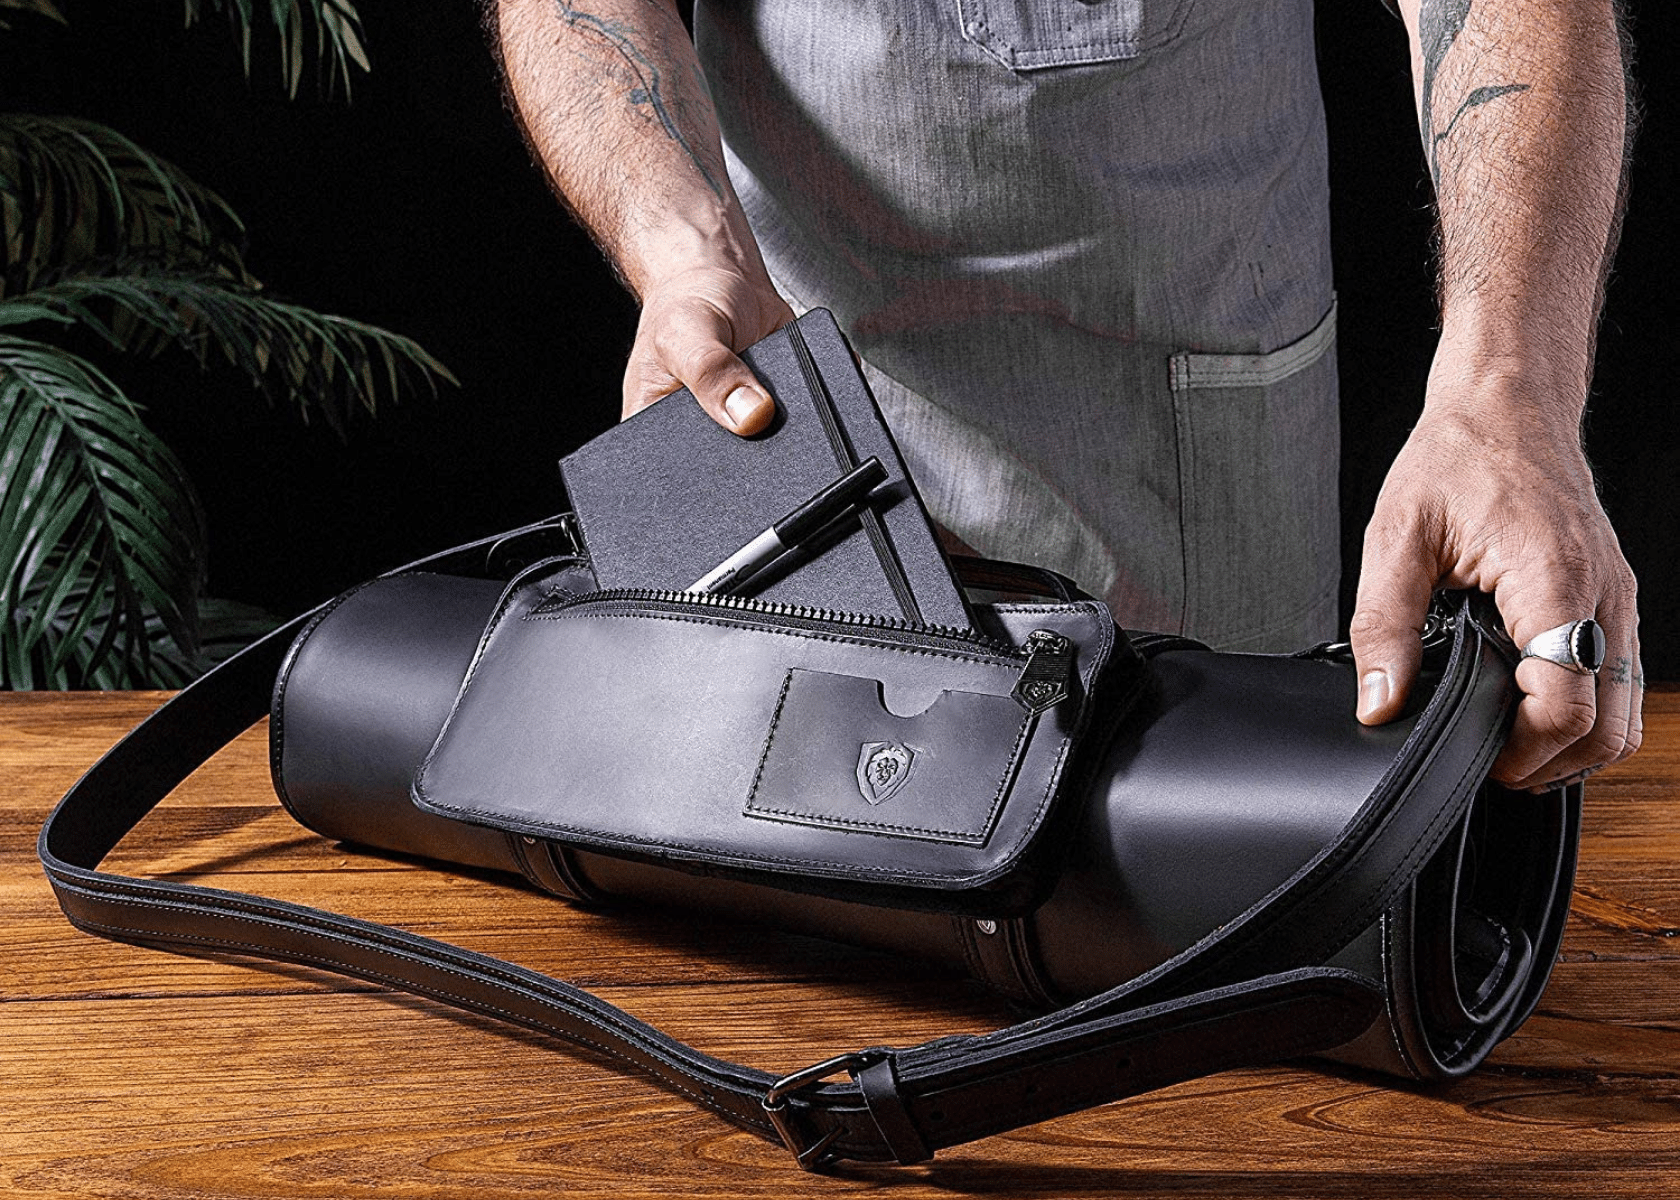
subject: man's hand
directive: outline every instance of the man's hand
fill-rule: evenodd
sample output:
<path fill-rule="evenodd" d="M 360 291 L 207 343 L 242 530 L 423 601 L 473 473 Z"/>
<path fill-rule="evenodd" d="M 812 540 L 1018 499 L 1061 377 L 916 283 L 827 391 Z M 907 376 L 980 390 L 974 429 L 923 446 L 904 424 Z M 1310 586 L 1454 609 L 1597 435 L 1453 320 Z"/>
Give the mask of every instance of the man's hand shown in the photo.
<path fill-rule="evenodd" d="M 1509 786 L 1533 789 L 1582 777 L 1635 751 L 1640 741 L 1642 687 L 1633 578 L 1598 500 L 1579 441 L 1604 281 L 1618 228 L 1628 126 L 1616 0 L 1399 0 L 1411 43 L 1421 133 L 1438 205 L 1442 333 L 1421 418 L 1386 479 L 1369 529 L 1351 636 L 1360 677 L 1359 719 L 1374 724 L 1396 717 L 1417 674 L 1423 617 L 1434 586 L 1474 588 L 1491 593 L 1517 646 L 1556 626 L 1595 616 L 1607 636 L 1607 662 L 1597 679 L 1536 658 L 1522 661 L 1515 677 L 1525 696 L 1493 776 Z"/>
<path fill-rule="evenodd" d="M 755 284 L 740 272 L 721 266 L 690 268 L 666 277 L 644 294 L 638 329 L 624 379 L 623 416 L 629 416 L 686 385 L 706 412 L 723 427 L 744 437 L 756 434 L 768 425 L 774 414 L 774 404 L 737 353 L 794 318 L 791 309 L 765 280 Z"/>
<path fill-rule="evenodd" d="M 1517 683 L 1524 693 L 1510 741 L 1492 769 L 1494 778 L 1510 787 L 1535 789 L 1591 772 L 1635 752 L 1641 740 L 1642 689 L 1634 579 L 1601 506 L 1572 422 L 1547 420 L 1524 378 L 1467 378 L 1438 358 L 1432 378 L 1430 403 L 1388 475 L 1366 534 L 1358 597 L 1350 633 L 1360 681 L 1359 720 L 1371 725 L 1397 717 L 1418 672 L 1419 637 L 1431 592 L 1435 587 L 1476 588 L 1493 595 L 1508 630 L 1519 648 L 1541 632 L 1583 617 L 1595 616 L 1606 633 L 1606 663 L 1596 680 L 1540 659 L 1525 659 L 1517 669 Z M 1510 414 L 1527 412 L 1534 419 L 1517 423 Z"/>
<path fill-rule="evenodd" d="M 643 307 L 623 386 L 624 417 L 685 385 L 721 426 L 745 437 L 761 431 L 773 418 L 774 404 L 736 354 L 794 317 L 769 280 L 753 234 L 726 172 L 714 106 L 675 0 L 498 0 L 495 10 L 502 64 L 525 131 L 556 189 L 598 241 Z"/>

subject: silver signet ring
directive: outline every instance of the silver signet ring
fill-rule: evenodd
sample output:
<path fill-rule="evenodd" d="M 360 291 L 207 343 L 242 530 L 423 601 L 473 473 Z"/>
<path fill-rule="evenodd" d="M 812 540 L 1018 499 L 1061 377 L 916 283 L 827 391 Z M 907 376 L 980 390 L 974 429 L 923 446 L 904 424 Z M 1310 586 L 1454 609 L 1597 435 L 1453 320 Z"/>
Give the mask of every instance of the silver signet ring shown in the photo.
<path fill-rule="evenodd" d="M 1522 650 L 1522 658 L 1539 658 L 1580 674 L 1597 675 L 1605 661 L 1606 641 L 1602 627 L 1593 618 L 1585 618 L 1560 625 L 1537 635 Z"/>

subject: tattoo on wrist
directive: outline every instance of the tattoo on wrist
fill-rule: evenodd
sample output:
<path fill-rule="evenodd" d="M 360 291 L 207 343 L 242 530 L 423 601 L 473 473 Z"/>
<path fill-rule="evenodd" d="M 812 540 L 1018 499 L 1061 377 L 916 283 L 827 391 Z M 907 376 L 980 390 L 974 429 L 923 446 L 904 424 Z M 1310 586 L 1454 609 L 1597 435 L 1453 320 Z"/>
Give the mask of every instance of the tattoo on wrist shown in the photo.
<path fill-rule="evenodd" d="M 656 63 L 636 43 L 634 30 L 624 24 L 585 12 L 567 0 L 555 0 L 559 17 L 566 25 L 594 36 L 606 44 L 609 50 L 622 61 L 629 85 L 625 96 L 632 108 L 643 111 L 660 125 L 667 136 L 679 146 L 715 195 L 722 199 L 723 192 L 718 180 L 681 128 L 672 110 L 672 102 L 665 92 L 663 75 Z"/>

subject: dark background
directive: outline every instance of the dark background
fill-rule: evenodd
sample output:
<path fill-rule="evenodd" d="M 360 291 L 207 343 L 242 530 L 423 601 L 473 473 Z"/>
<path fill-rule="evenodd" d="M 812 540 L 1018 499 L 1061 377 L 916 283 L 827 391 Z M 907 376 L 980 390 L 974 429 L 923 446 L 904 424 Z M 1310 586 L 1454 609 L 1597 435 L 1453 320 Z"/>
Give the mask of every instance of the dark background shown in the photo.
<path fill-rule="evenodd" d="M 412 397 L 353 427 L 347 440 L 272 410 L 240 379 L 179 362 L 109 364 L 186 463 L 207 507 L 211 533 L 210 592 L 288 614 L 392 564 L 563 508 L 554 460 L 616 419 L 621 371 L 636 313 L 588 241 L 557 208 L 506 115 L 472 0 L 362 5 L 374 73 L 355 79 L 353 102 L 284 96 L 271 39 L 258 38 L 251 82 L 242 77 L 236 40 L 218 19 L 182 31 L 179 2 L 66 5 L 68 31 L 22 16 L 0 38 L 0 107 L 104 120 L 221 193 L 248 224 L 250 267 L 276 294 L 412 335 L 453 369 L 462 387 Z M 1330 118 L 1343 397 L 1345 562 L 1349 597 L 1362 528 L 1386 468 L 1416 416 L 1433 344 L 1428 194 L 1418 146 L 1402 26 L 1376 0 L 1326 0 L 1320 7 L 1320 61 Z M 1662 0 L 1632 0 L 1648 116 L 1635 163 L 1632 201 L 1601 340 L 1587 445 L 1640 584 L 1647 675 L 1680 680 L 1680 575 L 1674 454 L 1680 426 L 1666 386 L 1674 371 L 1667 227 L 1674 217 L 1674 124 L 1680 108 L 1667 90 L 1680 23 Z"/>

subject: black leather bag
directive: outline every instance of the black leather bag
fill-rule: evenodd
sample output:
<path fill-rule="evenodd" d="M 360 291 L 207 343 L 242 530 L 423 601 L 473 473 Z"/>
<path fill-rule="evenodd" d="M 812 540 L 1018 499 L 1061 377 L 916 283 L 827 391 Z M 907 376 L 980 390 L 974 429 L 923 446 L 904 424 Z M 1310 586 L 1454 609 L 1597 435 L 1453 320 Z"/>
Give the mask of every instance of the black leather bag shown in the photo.
<path fill-rule="evenodd" d="M 68 917 L 90 932 L 145 943 L 266 955 L 378 980 L 614 1053 L 738 1124 L 784 1142 L 807 1168 L 840 1159 L 919 1161 L 937 1149 L 1215 1071 L 1313 1054 L 1425 1081 L 1468 1073 L 1533 1010 L 1556 955 L 1573 878 L 1581 788 L 1511 795 L 1484 781 L 1515 704 L 1511 649 L 1483 597 L 1443 596 L 1432 615 L 1418 695 L 1404 719 L 1375 730 L 1352 721 L 1355 681 L 1345 645 L 1282 656 L 1220 654 L 1180 637 L 1117 632 L 1103 610 L 1048 573 L 977 560 L 958 564 L 972 591 L 1016 595 L 976 605 L 978 635 L 670 593 L 597 593 L 560 520 L 455 550 L 371 582 L 283 629 L 187 689 L 110 752 L 66 797 L 42 831 L 41 857 Z M 301 824 L 344 842 L 507 872 L 579 904 L 674 903 L 954 964 L 1042 1014 L 990 1035 L 859 1051 L 782 1078 L 701 1055 L 587 993 L 525 969 L 386 927 L 257 897 L 99 873 L 98 862 L 189 770 L 262 714 L 272 689 L 272 764 L 278 795 Z"/>

